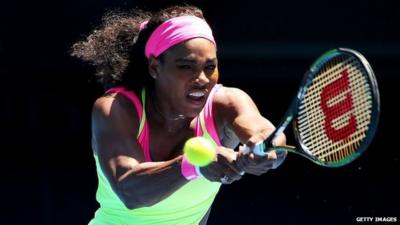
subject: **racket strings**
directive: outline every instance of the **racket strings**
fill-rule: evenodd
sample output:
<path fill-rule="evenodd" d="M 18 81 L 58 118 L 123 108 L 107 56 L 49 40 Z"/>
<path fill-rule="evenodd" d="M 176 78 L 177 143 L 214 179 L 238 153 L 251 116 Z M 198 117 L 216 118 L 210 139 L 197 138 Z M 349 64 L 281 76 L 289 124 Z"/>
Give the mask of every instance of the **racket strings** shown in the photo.
<path fill-rule="evenodd" d="M 322 158 L 327 157 L 327 160 L 332 161 L 336 161 L 349 155 L 354 152 L 354 151 L 358 146 L 360 142 L 365 136 L 365 134 L 360 136 L 361 132 L 357 132 L 354 136 L 343 141 L 343 142 L 340 146 L 340 142 L 337 143 L 331 151 L 326 152 L 322 151 L 313 153 L 317 155 L 320 154 L 319 157 Z M 333 119 L 332 126 L 339 128 L 344 126 L 348 123 L 350 115 L 339 117 L 339 123 Z M 363 91 L 360 88 L 356 90 L 351 90 L 354 96 L 349 96 L 353 98 L 353 102 L 357 105 L 357 99 L 365 99 L 366 96 L 362 96 L 362 92 L 360 94 L 360 90 Z M 358 127 L 362 127 L 366 125 L 362 123 L 357 125 Z M 365 121 L 359 116 L 357 121 Z M 350 114 L 354 114 L 354 108 L 352 108 Z M 365 81 L 362 79 L 354 82 L 360 82 Z M 357 98 L 357 96 L 365 97 L 363 98 Z M 352 74 L 352 70 L 348 73 Z M 355 87 L 354 85 L 351 87 Z M 364 85 L 366 84 L 361 84 Z M 365 114 L 368 115 L 370 114 Z"/>
<path fill-rule="evenodd" d="M 346 141 L 344 142 L 348 145 L 336 146 L 334 147 L 337 148 L 335 151 L 331 151 L 326 153 L 324 152 L 321 152 L 321 154 L 325 153 L 325 154 L 326 155 L 320 155 L 321 158 L 327 157 L 327 160 L 332 161 L 336 161 L 340 159 L 341 158 L 346 157 L 353 152 L 358 146 L 354 146 L 359 144 L 357 140 L 357 135 L 352 138 L 354 139 L 349 139 Z M 346 118 L 341 120 L 343 122 L 341 122 L 343 126 L 346 125 L 342 123 L 347 123 L 349 117 L 343 116 L 345 117 L 338 117 L 341 118 Z M 334 127 L 335 125 L 335 121 L 332 121 L 333 125 Z M 318 152 L 314 152 L 314 154 L 318 154 Z M 357 96 L 357 95 L 358 94 L 354 95 Z"/>
<path fill-rule="evenodd" d="M 371 120 L 371 108 L 372 106 L 371 101 L 371 97 L 367 95 L 364 91 L 371 92 L 369 86 L 366 86 L 365 79 L 358 79 L 354 82 L 360 82 L 362 85 L 355 88 L 351 90 L 353 94 L 352 96 L 354 104 L 359 106 L 358 109 L 363 109 L 366 111 L 357 111 L 353 109 L 351 113 L 355 113 L 357 120 L 357 129 L 367 128 L 367 130 Z M 336 153 L 340 154 L 342 149 L 345 151 L 347 146 L 350 154 L 356 149 L 357 149 L 361 142 L 366 136 L 366 132 L 357 132 L 349 138 L 344 140 L 342 144 L 340 142 L 336 145 L 337 149 L 333 151 L 325 151 L 313 152 L 316 154 L 320 154 L 321 159 L 322 158 L 333 155 Z M 336 123 L 336 127 L 341 127 L 345 126 L 348 122 L 350 115 L 341 118 L 346 118 Z M 363 85 L 367 87 L 368 88 L 362 89 Z M 334 127 L 336 121 L 332 121 Z M 358 78 L 363 78 L 362 76 Z M 347 155 L 344 155 L 345 158 Z"/>
<path fill-rule="evenodd" d="M 315 117 L 319 115 L 317 110 L 311 110 L 306 114 L 304 110 L 300 111 L 299 122 L 299 127 L 301 131 L 305 130 L 302 128 L 307 127 L 308 123 L 304 123 L 308 118 L 311 115 Z M 346 124 L 350 115 L 353 111 L 347 111 L 349 112 L 343 114 L 343 116 L 335 118 L 336 119 L 332 120 L 334 127 L 340 128 Z M 364 100 L 367 98 L 371 98 L 368 96 L 362 95 L 364 90 L 360 88 L 358 86 L 352 90 L 353 94 L 355 92 L 355 96 L 363 96 L 360 98 L 355 98 L 355 102 L 361 104 L 359 105 L 364 104 L 369 103 L 365 101 L 364 102 L 360 102 L 360 100 Z M 334 105 L 344 99 L 345 95 L 348 92 L 344 92 L 337 95 L 341 97 L 332 103 L 328 103 L 328 105 Z M 318 98 L 313 99 L 311 97 L 305 105 L 309 107 L 312 107 L 312 103 L 316 103 L 312 101 L 318 100 L 316 99 Z M 320 125 L 324 122 L 324 118 L 322 117 L 317 117 L 316 119 L 320 118 L 319 119 L 319 121 L 314 123 Z M 369 91 L 369 86 L 366 84 L 364 79 L 363 79 L 358 82 L 361 82 L 365 86 L 367 91 Z M 331 100 L 335 98 L 334 96 Z M 364 108 L 368 106 L 363 106 Z M 304 136 L 307 137 L 307 134 Z M 352 71 L 349 72 L 352 73 Z"/>
<path fill-rule="evenodd" d="M 326 162 L 336 162 L 345 159 L 354 153 L 365 137 L 371 120 L 372 100 L 372 93 L 371 88 L 366 79 L 367 73 L 361 63 L 357 60 L 351 57 L 343 55 L 332 59 L 322 67 L 306 91 L 304 98 L 300 105 L 297 123 L 299 134 L 304 145 L 309 149 L 311 154 L 320 160 Z M 331 95 L 324 104 L 329 111 L 325 113 L 321 107 L 321 96 L 324 89 L 329 86 Z M 349 133 L 351 129 L 356 130 L 349 136 L 337 142 L 346 132 Z M 350 117 L 354 117 L 356 126 L 349 126 Z M 341 79 L 344 75 L 345 70 L 349 80 Z M 333 128 L 333 131 L 326 131 L 327 126 Z M 332 119 L 325 125 L 327 117 Z M 341 105 L 340 108 L 335 106 Z"/>

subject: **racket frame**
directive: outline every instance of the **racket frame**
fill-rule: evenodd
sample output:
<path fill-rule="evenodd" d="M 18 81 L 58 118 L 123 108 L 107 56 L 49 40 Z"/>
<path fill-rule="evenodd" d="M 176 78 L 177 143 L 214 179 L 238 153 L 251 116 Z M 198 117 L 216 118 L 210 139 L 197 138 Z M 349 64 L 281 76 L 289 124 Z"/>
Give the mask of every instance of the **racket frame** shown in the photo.
<path fill-rule="evenodd" d="M 266 150 L 265 154 L 258 153 L 257 155 L 265 155 L 269 151 L 288 151 L 302 156 L 321 166 L 330 167 L 339 167 L 348 164 L 360 156 L 367 148 L 371 142 L 377 129 L 380 111 L 380 101 L 378 85 L 372 69 L 367 60 L 358 52 L 354 50 L 346 48 L 337 48 L 326 52 L 316 60 L 305 74 L 301 83 L 299 91 L 297 92 L 297 96 L 293 99 L 291 104 L 280 123 L 278 124 L 277 128 L 263 143 Z M 321 67 L 319 65 L 343 53 L 352 55 L 364 66 L 369 77 L 369 82 L 371 86 L 371 91 L 373 95 L 372 105 L 371 120 L 366 136 L 359 147 L 357 148 L 357 152 L 353 154 L 349 157 L 334 163 L 330 163 L 324 162 L 313 156 L 307 146 L 305 146 L 299 134 L 296 118 L 298 113 L 299 105 L 303 99 L 307 91 L 318 71 Z M 273 143 L 276 137 L 282 134 L 290 123 L 292 123 L 294 133 L 295 141 L 298 147 L 288 146 L 274 146 Z"/>

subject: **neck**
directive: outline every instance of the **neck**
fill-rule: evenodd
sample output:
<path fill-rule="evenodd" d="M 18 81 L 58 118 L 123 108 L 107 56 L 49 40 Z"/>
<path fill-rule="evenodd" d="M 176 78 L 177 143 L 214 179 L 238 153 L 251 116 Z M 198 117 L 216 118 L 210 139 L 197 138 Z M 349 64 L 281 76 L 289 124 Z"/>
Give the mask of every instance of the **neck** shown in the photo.
<path fill-rule="evenodd" d="M 149 95 L 149 101 L 148 105 L 152 113 L 153 119 L 170 133 L 180 131 L 181 129 L 189 126 L 191 120 L 183 115 L 177 112 L 172 109 L 171 108 L 169 104 L 161 104 L 164 103 L 158 99 L 161 99 L 155 95 L 157 94 L 153 93 Z"/>

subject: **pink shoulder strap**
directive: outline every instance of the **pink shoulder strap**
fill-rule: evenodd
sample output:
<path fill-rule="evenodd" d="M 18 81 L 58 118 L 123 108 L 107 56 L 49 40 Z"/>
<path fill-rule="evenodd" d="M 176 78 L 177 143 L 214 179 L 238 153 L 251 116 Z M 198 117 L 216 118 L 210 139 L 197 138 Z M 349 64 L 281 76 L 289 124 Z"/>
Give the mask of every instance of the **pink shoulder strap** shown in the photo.
<path fill-rule="evenodd" d="M 121 94 L 130 100 L 133 104 L 138 114 L 140 122 L 140 127 L 139 127 L 137 139 L 142 148 L 144 152 L 145 160 L 146 162 L 150 162 L 151 160 L 149 148 L 149 131 L 148 124 L 146 120 L 146 116 L 144 108 L 145 102 L 145 97 L 144 88 L 142 92 L 142 97 L 143 107 L 139 99 L 133 91 L 129 91 L 122 87 L 115 87 L 115 88 L 108 89 L 106 93 L 114 93 Z"/>
<path fill-rule="evenodd" d="M 220 84 L 218 84 L 214 86 L 209 95 L 206 103 L 202 111 L 197 118 L 197 121 L 195 127 L 195 131 L 194 136 L 203 136 L 204 132 L 207 132 L 215 142 L 217 145 L 221 145 L 220 138 L 216 129 L 216 128 L 213 116 L 213 100 L 215 93 L 223 86 Z M 205 128 L 201 126 L 201 121 L 203 119 L 205 124 Z M 205 129 L 205 131 L 202 130 Z"/>

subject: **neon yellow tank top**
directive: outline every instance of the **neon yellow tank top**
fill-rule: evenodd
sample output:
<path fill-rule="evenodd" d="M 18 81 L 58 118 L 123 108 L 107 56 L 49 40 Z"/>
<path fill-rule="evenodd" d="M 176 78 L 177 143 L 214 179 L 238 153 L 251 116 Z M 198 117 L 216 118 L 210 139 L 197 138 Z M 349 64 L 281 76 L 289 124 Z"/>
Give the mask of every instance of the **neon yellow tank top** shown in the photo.
<path fill-rule="evenodd" d="M 137 208 L 131 210 L 126 207 L 112 189 L 107 179 L 101 170 L 97 155 L 94 154 L 98 179 L 98 186 L 96 198 L 100 205 L 89 225 L 129 225 L 133 224 L 148 225 L 152 224 L 163 225 L 179 224 L 190 225 L 198 224 L 205 215 L 212 204 L 221 184 L 217 182 L 211 182 L 203 177 L 200 177 L 187 183 L 170 196 L 162 201 L 150 207 Z M 205 106 L 197 118 L 197 125 L 195 129 L 195 136 L 203 136 L 207 138 L 216 145 L 220 145 L 220 140 L 216 131 L 212 117 L 212 99 L 213 95 L 220 85 L 216 85 L 211 92 Z M 139 101 L 133 92 L 129 92 L 122 89 L 118 89 L 118 94 L 123 94 L 133 101 L 137 111 L 143 113 L 138 113 L 142 124 L 138 133 L 138 140 L 146 141 L 147 138 L 139 138 L 143 133 L 144 128 L 146 125 L 144 109 L 145 101 L 145 92 L 142 90 L 142 97 L 143 107 L 137 107 Z"/>

